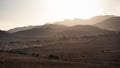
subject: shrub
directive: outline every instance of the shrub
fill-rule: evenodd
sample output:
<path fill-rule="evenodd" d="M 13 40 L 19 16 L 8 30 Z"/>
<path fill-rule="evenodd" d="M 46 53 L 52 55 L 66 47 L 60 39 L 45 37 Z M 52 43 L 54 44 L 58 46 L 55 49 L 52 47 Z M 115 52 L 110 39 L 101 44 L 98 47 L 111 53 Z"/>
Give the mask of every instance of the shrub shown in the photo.
<path fill-rule="evenodd" d="M 59 56 L 58 56 L 51 54 L 48 56 L 48 59 L 59 59 Z"/>

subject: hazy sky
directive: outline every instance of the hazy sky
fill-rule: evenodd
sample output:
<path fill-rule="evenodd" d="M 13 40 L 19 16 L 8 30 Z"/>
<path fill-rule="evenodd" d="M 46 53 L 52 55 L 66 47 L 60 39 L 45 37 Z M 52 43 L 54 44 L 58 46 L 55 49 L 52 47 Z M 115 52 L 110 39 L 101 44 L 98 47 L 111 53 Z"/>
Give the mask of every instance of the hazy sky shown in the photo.
<path fill-rule="evenodd" d="M 98 15 L 104 14 L 115 15 L 120 15 L 120 0 L 0 0 L 0 30 L 7 30 L 11 28 L 24 26 L 33 25 L 41 25 L 47 22 L 52 22 L 65 19 L 81 18 L 85 19 Z"/>

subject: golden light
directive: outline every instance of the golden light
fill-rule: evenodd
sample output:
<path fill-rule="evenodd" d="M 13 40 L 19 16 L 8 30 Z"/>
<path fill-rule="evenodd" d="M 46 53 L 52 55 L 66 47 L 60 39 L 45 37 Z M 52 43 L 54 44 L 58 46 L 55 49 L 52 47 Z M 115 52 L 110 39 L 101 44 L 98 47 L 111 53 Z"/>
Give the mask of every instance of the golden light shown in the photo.
<path fill-rule="evenodd" d="M 66 19 L 80 18 L 87 19 L 97 15 L 101 12 L 101 9 L 98 7 L 100 7 L 99 2 L 100 4 L 100 0 L 47 0 L 46 6 L 47 4 L 46 8 L 47 10 L 45 11 L 48 11 L 48 16 L 52 17 L 57 20 Z"/>

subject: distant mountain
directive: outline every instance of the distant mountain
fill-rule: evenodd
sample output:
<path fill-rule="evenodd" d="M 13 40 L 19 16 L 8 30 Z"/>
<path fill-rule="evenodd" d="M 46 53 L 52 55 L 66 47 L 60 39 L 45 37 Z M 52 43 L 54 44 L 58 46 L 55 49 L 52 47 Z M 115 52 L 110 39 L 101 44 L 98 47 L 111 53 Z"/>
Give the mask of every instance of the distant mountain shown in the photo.
<path fill-rule="evenodd" d="M 71 27 L 68 27 L 63 25 L 49 24 L 48 25 L 44 25 L 39 27 L 27 30 L 21 31 L 14 33 L 13 34 L 17 36 L 28 37 L 44 37 L 55 36 L 53 37 L 57 36 L 61 36 L 63 35 L 70 36 L 80 36 L 87 35 L 91 35 L 104 34 L 112 32 L 110 31 L 98 28 L 94 26 L 86 25 L 79 25 Z"/>
<path fill-rule="evenodd" d="M 68 27 L 66 26 L 53 24 L 48 24 L 34 28 L 28 30 L 20 31 L 13 33 L 13 34 L 17 36 L 28 37 L 39 37 L 48 36 L 52 34 L 56 34 L 54 33 L 59 32 L 64 30 Z"/>
<path fill-rule="evenodd" d="M 58 21 L 54 23 L 56 24 L 66 25 L 69 26 L 82 25 L 90 25 L 95 24 L 99 22 L 101 22 L 114 16 L 110 15 L 105 15 L 103 16 L 96 16 L 90 19 L 82 19 L 76 18 L 72 20 L 71 19 L 67 19 L 63 21 Z"/>
<path fill-rule="evenodd" d="M 89 19 L 87 24 L 93 23 L 91 24 L 96 24 L 105 20 L 113 17 L 117 17 L 116 16 L 110 15 L 100 15 L 102 16 L 97 16 L 93 17 L 90 19 Z"/>
<path fill-rule="evenodd" d="M 20 31 L 32 29 L 33 28 L 38 26 L 27 26 L 25 27 L 19 27 L 8 30 L 9 33 L 12 33 Z"/>
<path fill-rule="evenodd" d="M 63 21 L 59 21 L 53 23 L 55 24 L 59 24 L 69 26 L 81 25 L 86 24 L 87 20 L 77 18 L 72 20 L 71 19 L 67 19 Z"/>
<path fill-rule="evenodd" d="M 101 28 L 110 30 L 115 31 L 120 31 L 120 17 L 113 17 L 108 19 L 107 19 L 103 21 L 96 24 L 94 25 Z"/>

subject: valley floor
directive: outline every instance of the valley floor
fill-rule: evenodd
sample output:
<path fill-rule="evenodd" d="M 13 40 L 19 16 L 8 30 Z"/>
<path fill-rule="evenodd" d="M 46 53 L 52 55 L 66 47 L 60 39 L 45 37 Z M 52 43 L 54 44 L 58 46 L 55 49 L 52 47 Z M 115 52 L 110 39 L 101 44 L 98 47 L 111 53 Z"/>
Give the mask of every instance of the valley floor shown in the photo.
<path fill-rule="evenodd" d="M 32 47 L 26 48 L 16 49 L 5 51 L 0 51 L 0 68 L 120 68 L 120 41 L 119 43 L 120 37 L 118 36 L 99 36 L 95 37 L 84 37 L 78 38 L 66 39 L 68 38 L 61 40 L 48 41 L 46 42 L 41 44 L 44 46 L 36 47 Z"/>

